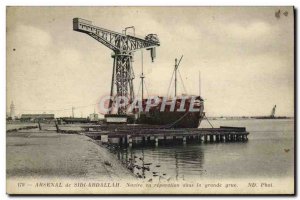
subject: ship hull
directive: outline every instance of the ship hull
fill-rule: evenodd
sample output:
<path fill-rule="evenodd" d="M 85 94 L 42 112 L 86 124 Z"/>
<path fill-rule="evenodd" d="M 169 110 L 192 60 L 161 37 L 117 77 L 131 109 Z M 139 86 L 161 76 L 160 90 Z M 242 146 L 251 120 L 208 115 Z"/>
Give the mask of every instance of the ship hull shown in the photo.
<path fill-rule="evenodd" d="M 168 128 L 197 128 L 200 124 L 203 117 L 202 118 L 202 113 L 198 112 L 187 112 L 189 113 L 183 112 L 159 112 L 155 114 L 143 113 L 142 112 L 136 122 L 138 124 L 160 125 L 167 127 Z"/>
<path fill-rule="evenodd" d="M 197 105 L 193 104 L 191 98 L 185 98 L 184 111 L 178 111 L 181 104 L 182 99 L 176 99 L 176 105 L 174 111 L 171 111 L 169 106 L 166 110 L 162 111 L 160 109 L 161 104 L 157 105 L 157 107 L 152 108 L 147 112 L 142 112 L 138 113 L 138 116 L 135 122 L 137 124 L 162 125 L 161 126 L 169 128 L 198 128 L 204 116 L 204 103 L 202 98 L 199 96 L 194 99 L 199 100 Z M 190 106 L 198 109 L 194 111 L 191 111 Z"/>

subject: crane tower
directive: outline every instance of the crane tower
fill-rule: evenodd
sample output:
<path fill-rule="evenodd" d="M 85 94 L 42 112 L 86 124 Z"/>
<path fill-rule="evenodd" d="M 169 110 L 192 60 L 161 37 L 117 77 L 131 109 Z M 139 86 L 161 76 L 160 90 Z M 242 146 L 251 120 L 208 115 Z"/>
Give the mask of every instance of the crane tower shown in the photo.
<path fill-rule="evenodd" d="M 276 105 L 274 105 L 274 107 L 272 109 L 270 117 L 273 118 L 275 117 L 276 107 Z"/>
<path fill-rule="evenodd" d="M 73 30 L 87 34 L 113 51 L 112 59 L 114 59 L 113 63 L 113 67 L 110 97 L 125 97 L 132 101 L 134 98 L 134 93 L 133 84 L 134 74 L 132 66 L 133 57 L 133 53 L 138 50 L 145 49 L 150 50 L 152 61 L 153 62 L 156 55 L 156 47 L 161 45 L 156 34 L 148 34 L 145 38 L 141 38 L 134 36 L 126 34 L 126 28 L 124 33 L 120 33 L 109 30 L 92 25 L 92 22 L 90 21 L 78 18 L 73 18 Z M 126 107 L 118 107 L 118 115 L 126 115 Z M 110 109 L 109 114 L 111 114 L 113 101 L 112 98 L 109 102 L 109 107 Z M 116 85 L 116 94 L 115 96 L 114 89 Z"/>

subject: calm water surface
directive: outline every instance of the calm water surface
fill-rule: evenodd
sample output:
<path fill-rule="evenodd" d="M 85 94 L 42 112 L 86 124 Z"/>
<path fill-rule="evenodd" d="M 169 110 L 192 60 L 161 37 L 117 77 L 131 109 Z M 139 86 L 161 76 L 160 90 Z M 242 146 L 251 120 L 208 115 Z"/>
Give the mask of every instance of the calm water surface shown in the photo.
<path fill-rule="evenodd" d="M 248 142 L 242 143 L 224 143 L 192 144 L 172 146 L 163 146 L 142 148 L 142 147 L 122 149 L 117 153 L 118 157 L 125 163 L 134 163 L 133 172 L 138 175 L 147 179 L 155 179 L 157 178 L 179 180 L 187 180 L 191 178 L 214 178 L 228 178 L 279 177 L 292 177 L 294 169 L 294 119 L 272 120 L 253 120 L 210 120 L 214 127 L 225 126 L 245 126 L 250 133 Z M 201 127 L 211 127 L 207 122 L 202 122 Z"/>

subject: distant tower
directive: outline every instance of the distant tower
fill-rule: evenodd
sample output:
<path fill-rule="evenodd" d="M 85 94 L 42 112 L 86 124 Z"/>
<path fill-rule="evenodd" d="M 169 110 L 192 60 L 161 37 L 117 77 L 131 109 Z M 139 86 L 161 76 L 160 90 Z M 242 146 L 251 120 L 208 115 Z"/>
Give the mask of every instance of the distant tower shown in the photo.
<path fill-rule="evenodd" d="M 72 118 L 74 118 L 74 113 L 75 107 L 72 107 Z"/>
<path fill-rule="evenodd" d="M 10 107 L 10 117 L 13 119 L 15 119 L 15 106 L 12 100 Z"/>
<path fill-rule="evenodd" d="M 271 112 L 271 116 L 270 117 L 274 118 L 275 116 L 276 106 L 275 104 Z"/>

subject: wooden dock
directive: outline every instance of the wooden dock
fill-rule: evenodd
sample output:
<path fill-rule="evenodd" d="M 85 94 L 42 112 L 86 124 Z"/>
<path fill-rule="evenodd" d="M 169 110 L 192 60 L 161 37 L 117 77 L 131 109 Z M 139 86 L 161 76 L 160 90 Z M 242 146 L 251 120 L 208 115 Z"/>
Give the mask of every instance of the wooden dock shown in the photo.
<path fill-rule="evenodd" d="M 154 144 L 157 146 L 162 143 L 172 143 L 177 144 L 179 140 L 184 144 L 191 142 L 207 143 L 226 142 L 244 142 L 248 140 L 248 136 L 249 134 L 244 127 L 228 127 L 222 126 L 219 128 L 178 128 L 174 129 L 164 128 L 157 126 L 150 126 L 116 125 L 88 125 L 84 126 L 81 126 L 85 135 L 94 139 L 100 140 L 104 143 L 115 143 L 127 146 L 132 147 L 132 145 L 137 143 L 144 144 Z"/>

